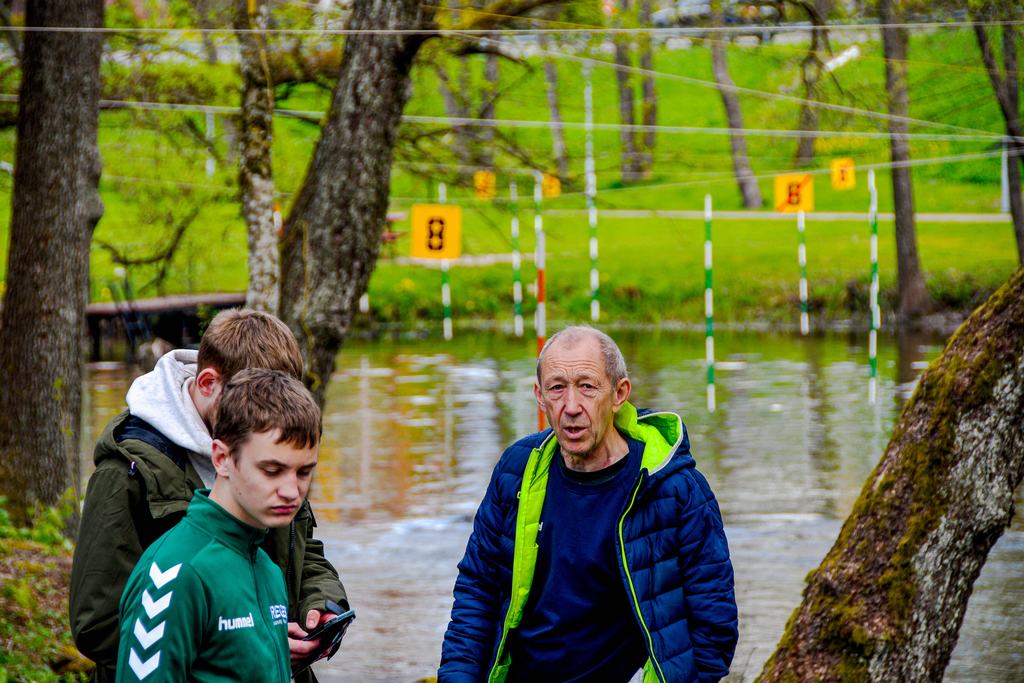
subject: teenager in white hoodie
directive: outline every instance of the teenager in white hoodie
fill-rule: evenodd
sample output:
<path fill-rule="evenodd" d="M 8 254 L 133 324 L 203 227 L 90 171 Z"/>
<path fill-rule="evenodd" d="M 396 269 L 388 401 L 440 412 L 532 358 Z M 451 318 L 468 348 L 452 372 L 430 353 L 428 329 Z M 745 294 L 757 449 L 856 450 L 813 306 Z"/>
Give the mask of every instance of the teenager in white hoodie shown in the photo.
<path fill-rule="evenodd" d="M 301 379 L 303 360 L 291 330 L 274 316 L 248 309 L 223 311 L 212 320 L 197 350 L 174 350 L 162 357 L 153 371 L 135 379 L 127 395 L 128 409 L 108 425 L 95 449 L 96 470 L 89 481 L 71 576 L 70 613 L 72 632 L 79 650 L 98 664 L 92 680 L 114 681 L 119 636 L 118 603 L 128 577 L 145 548 L 182 518 L 196 488 L 211 488 L 216 475 L 212 463 L 212 430 L 223 385 L 238 372 L 248 367 L 278 370 Z M 290 525 L 271 532 L 262 546 L 284 573 L 289 601 L 289 646 L 293 660 L 300 660 L 318 643 L 299 640 L 306 630 L 333 617 L 333 610 L 348 608 L 347 596 L 334 568 L 324 557 L 323 544 L 311 537 L 315 521 L 307 501 Z"/>

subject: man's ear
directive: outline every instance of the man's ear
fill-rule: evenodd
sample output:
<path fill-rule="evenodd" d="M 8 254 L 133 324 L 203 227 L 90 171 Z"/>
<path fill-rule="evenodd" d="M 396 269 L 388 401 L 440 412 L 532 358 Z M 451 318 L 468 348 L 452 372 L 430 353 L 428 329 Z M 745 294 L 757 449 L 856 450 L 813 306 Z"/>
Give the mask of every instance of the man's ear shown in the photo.
<path fill-rule="evenodd" d="M 537 403 L 539 407 L 543 408 L 543 400 L 541 388 L 539 384 L 535 383 L 534 386 L 534 392 Z"/>
<path fill-rule="evenodd" d="M 222 440 L 216 439 L 212 443 L 212 463 L 216 472 L 218 477 L 230 478 L 229 463 L 232 458 L 229 447 Z"/>
<path fill-rule="evenodd" d="M 222 388 L 223 383 L 221 373 L 213 367 L 207 367 L 198 373 L 194 381 L 197 388 L 203 397 L 207 399 L 211 399 L 215 398 Z"/>
<path fill-rule="evenodd" d="M 613 404 L 613 411 L 617 412 L 628 399 L 631 392 L 631 383 L 629 378 L 621 378 L 615 388 Z"/>

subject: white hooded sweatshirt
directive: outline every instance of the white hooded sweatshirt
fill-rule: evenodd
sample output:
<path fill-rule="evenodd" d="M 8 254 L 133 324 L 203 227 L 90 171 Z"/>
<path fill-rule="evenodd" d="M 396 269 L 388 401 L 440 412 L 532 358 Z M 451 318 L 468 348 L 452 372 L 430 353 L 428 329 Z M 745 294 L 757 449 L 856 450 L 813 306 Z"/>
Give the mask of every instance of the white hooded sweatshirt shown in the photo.
<path fill-rule="evenodd" d="M 160 358 L 153 371 L 136 378 L 128 391 L 126 400 L 130 414 L 147 422 L 172 442 L 188 451 L 188 457 L 207 488 L 211 487 L 216 476 L 212 463 L 212 439 L 192 400 L 189 389 L 197 373 L 197 350 L 180 349 L 171 351 Z"/>

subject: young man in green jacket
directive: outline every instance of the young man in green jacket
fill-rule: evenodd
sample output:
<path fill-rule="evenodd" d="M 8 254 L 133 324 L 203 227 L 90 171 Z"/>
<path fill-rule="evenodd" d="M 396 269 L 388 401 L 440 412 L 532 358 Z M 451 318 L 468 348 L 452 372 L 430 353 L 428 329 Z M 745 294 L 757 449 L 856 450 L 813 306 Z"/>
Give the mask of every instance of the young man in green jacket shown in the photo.
<path fill-rule="evenodd" d="M 127 395 L 128 410 L 111 420 L 95 448 L 96 469 L 89 481 L 72 570 L 70 590 L 70 622 L 78 650 L 98 664 L 91 679 L 102 683 L 114 680 L 119 635 L 118 602 L 129 575 L 146 547 L 181 520 L 196 489 L 212 487 L 214 476 L 211 434 L 223 385 L 238 372 L 248 367 L 276 369 L 297 378 L 302 374 L 302 357 L 291 331 L 274 316 L 249 310 L 228 310 L 217 315 L 210 324 L 197 351 L 175 350 L 161 358 L 154 371 L 135 379 Z M 286 576 L 289 644 L 294 660 L 302 658 L 315 644 L 300 640 L 304 631 L 333 616 L 325 609 L 328 599 L 348 609 L 347 596 L 335 570 L 324 556 L 323 544 L 313 538 L 314 518 L 308 503 L 303 504 L 291 524 L 270 530 L 262 546 Z M 316 680 L 309 671 L 297 678 L 300 683 Z"/>
<path fill-rule="evenodd" d="M 298 380 L 278 371 L 253 369 L 240 372 L 224 387 L 212 444 L 212 463 L 217 474 L 212 490 L 197 490 L 184 519 L 155 542 L 143 554 L 129 579 L 120 604 L 120 635 L 116 681 L 120 682 L 257 681 L 287 683 L 291 677 L 287 631 L 287 599 L 282 572 L 259 546 L 269 528 L 287 527 L 305 500 L 317 461 L 322 419 L 314 399 Z"/>

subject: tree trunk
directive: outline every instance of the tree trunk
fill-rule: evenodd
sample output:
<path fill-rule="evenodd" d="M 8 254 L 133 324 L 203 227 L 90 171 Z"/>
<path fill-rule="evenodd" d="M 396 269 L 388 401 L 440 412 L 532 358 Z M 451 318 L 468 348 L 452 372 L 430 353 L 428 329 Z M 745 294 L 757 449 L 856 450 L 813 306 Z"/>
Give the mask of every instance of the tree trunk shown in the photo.
<path fill-rule="evenodd" d="M 801 76 L 804 88 L 804 99 L 809 101 L 801 104 L 798 126 L 800 131 L 817 132 L 819 123 L 819 109 L 811 103 L 820 100 L 819 84 L 824 68 L 820 53 L 828 48 L 828 35 L 826 23 L 832 0 L 816 0 L 815 4 L 805 3 L 800 5 L 806 12 L 813 25 L 811 41 L 808 51 L 801 65 Z M 812 135 L 799 138 L 795 162 L 797 166 L 806 166 L 814 161 L 816 136 Z"/>
<path fill-rule="evenodd" d="M 218 54 L 217 47 L 213 40 L 210 30 L 216 28 L 210 17 L 211 9 L 210 4 L 210 0 L 192 0 L 193 9 L 196 13 L 197 21 L 199 28 L 204 30 L 201 36 L 203 45 L 204 57 L 207 64 L 217 64 L 218 60 Z"/>
<path fill-rule="evenodd" d="M 286 222 L 282 253 L 282 291 L 281 314 L 299 338 L 305 361 L 306 381 L 321 405 L 337 354 L 349 329 L 356 302 L 366 289 L 378 255 L 382 229 L 386 220 L 393 150 L 402 111 L 411 93 L 410 70 L 416 53 L 424 39 L 424 35 L 371 33 L 351 37 L 346 41 L 339 78 L 333 94 L 331 106 L 302 187 Z M 363 0 L 354 2 L 348 25 L 352 30 L 420 28 L 429 25 L 433 11 L 416 0 Z"/>
<path fill-rule="evenodd" d="M 250 0 L 237 0 L 235 22 L 240 49 L 240 69 L 243 83 L 242 90 L 241 124 L 239 133 L 240 165 L 239 181 L 241 190 L 243 214 L 247 225 L 249 278 L 246 302 L 247 307 L 276 314 L 279 303 L 280 259 L 278 237 L 274 219 L 274 184 L 272 172 L 272 149 L 274 93 L 266 55 L 265 34 L 248 32 L 267 29 L 270 13 L 269 4 L 264 0 L 250 4 Z"/>
<path fill-rule="evenodd" d="M 481 92 L 481 99 L 480 118 L 492 120 L 495 118 L 496 104 L 499 94 L 500 69 L 497 55 L 489 53 L 485 57 L 485 86 Z M 491 126 L 479 126 L 477 130 L 479 143 L 477 147 L 477 156 L 480 165 L 490 169 L 494 167 L 494 147 L 495 129 Z"/>
<path fill-rule="evenodd" d="M 98 192 L 100 164 L 97 142 L 102 34 L 93 32 L 67 33 L 40 31 L 25 34 L 16 148 L 6 292 L 0 328 L 0 484 L 16 522 L 25 522 L 30 506 L 57 504 L 70 483 L 77 488 L 78 454 L 85 309 L 89 284 L 89 247 L 94 227 L 104 211 Z M 27 4 L 26 25 L 101 28 L 103 21 L 102 0 L 67 0 L 52 3 L 39 0 Z"/>
<path fill-rule="evenodd" d="M 734 83 L 729 74 L 723 35 L 711 40 L 712 63 L 715 80 L 721 95 L 727 116 L 728 124 L 731 130 L 730 137 L 730 145 L 735 175 L 742 195 L 744 207 L 749 209 L 760 208 L 763 202 L 757 181 L 753 176 L 746 147 L 742 115 Z M 723 25 L 724 21 L 719 4 L 713 3 L 712 24 Z"/>
<path fill-rule="evenodd" d="M 654 127 L 657 123 L 657 97 L 655 80 L 652 74 L 654 67 L 651 34 L 647 32 L 641 32 L 638 36 L 639 67 L 646 72 L 641 75 L 641 88 L 642 96 L 641 117 L 642 125 L 648 126 L 640 136 L 640 153 L 638 158 L 643 176 L 649 178 L 653 173 L 654 154 L 656 135 Z M 641 0 L 638 9 L 638 18 L 640 26 L 644 28 L 652 26 L 652 0 Z"/>
<path fill-rule="evenodd" d="M 926 288 L 917 251 L 911 169 L 905 165 L 910 159 L 907 121 L 890 119 L 889 123 L 891 147 L 893 193 L 897 255 L 898 287 L 898 316 L 903 320 L 914 319 L 932 310 L 934 302 Z M 906 28 L 889 26 L 882 29 L 887 89 L 890 115 L 907 118 L 909 111 L 909 99 L 907 81 L 908 32 Z M 899 0 L 881 0 L 879 5 L 881 21 L 885 25 L 898 23 L 904 18 L 892 5 Z"/>
<path fill-rule="evenodd" d="M 1024 285 L 1023 267 L 964 323 L 924 375 L 899 420 L 889 445 L 864 487 L 834 546 L 809 578 L 802 603 L 794 613 L 776 650 L 763 669 L 760 681 L 875 681 L 928 682 L 941 680 L 957 637 L 972 589 L 991 548 L 1013 517 L 1014 494 L 1024 472 Z"/>
<path fill-rule="evenodd" d="M 455 94 L 458 88 L 453 89 L 451 78 L 446 68 L 439 64 L 436 68 L 438 75 L 441 95 L 447 114 L 450 118 L 469 119 L 469 112 L 463 100 Z M 452 133 L 450 149 L 461 165 L 467 165 L 471 163 L 472 157 L 472 135 L 464 124 L 456 123 L 452 127 Z"/>
<path fill-rule="evenodd" d="M 556 61 L 550 57 L 543 57 L 543 64 L 545 75 L 547 100 L 551 125 L 552 145 L 552 153 L 556 164 L 559 177 L 563 179 L 569 178 L 569 163 L 558 97 L 558 75 Z M 547 34 L 539 33 L 538 38 L 542 52 L 547 52 L 549 48 Z"/>
<path fill-rule="evenodd" d="M 1004 120 L 1009 139 L 1007 146 L 1007 176 L 1011 213 L 1018 250 L 1019 263 L 1024 264 L 1024 201 L 1021 194 L 1021 166 L 1024 162 L 1024 127 L 1021 122 L 1019 107 L 1019 95 L 1017 69 L 1016 26 L 1010 25 L 1003 26 L 1003 48 L 1004 74 L 1000 75 L 985 26 L 975 22 L 974 28 L 979 48 Z"/>
<path fill-rule="evenodd" d="M 620 118 L 621 168 L 621 177 L 623 182 L 633 182 L 642 178 L 642 167 L 639 161 L 634 128 L 635 124 L 635 106 L 632 80 L 629 38 L 625 35 L 617 34 L 613 37 L 615 62 L 620 67 L 615 70 L 618 85 Z"/>

